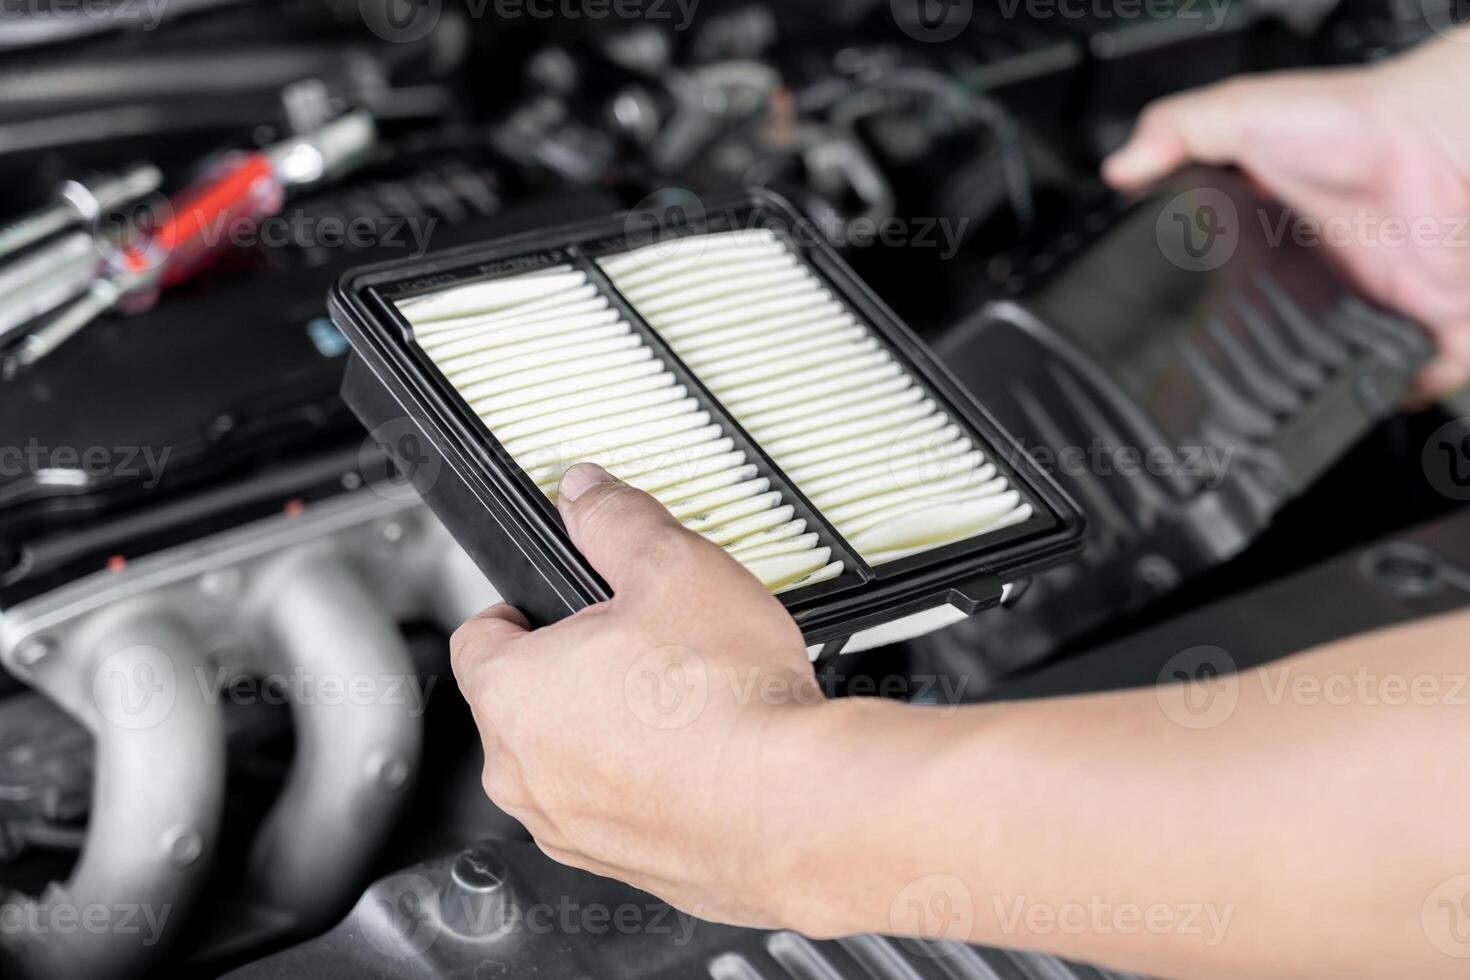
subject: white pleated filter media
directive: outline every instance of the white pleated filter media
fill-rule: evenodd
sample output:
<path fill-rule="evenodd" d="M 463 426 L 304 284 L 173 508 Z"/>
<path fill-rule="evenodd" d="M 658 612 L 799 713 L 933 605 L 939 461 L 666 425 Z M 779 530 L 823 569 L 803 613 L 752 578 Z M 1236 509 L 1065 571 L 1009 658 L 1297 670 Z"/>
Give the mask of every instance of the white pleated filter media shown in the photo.
<path fill-rule="evenodd" d="M 784 473 L 868 563 L 876 566 L 1028 521 L 1034 511 L 954 421 L 927 394 L 868 324 L 860 320 L 778 236 L 764 228 L 683 237 L 599 260 L 599 264 L 634 309 L 649 323 Z"/>
<path fill-rule="evenodd" d="M 577 461 L 592 461 L 657 498 L 686 526 L 725 548 L 776 594 L 838 577 L 844 570 L 787 501 L 683 385 L 584 272 L 566 265 L 456 287 L 396 303 L 413 327 L 417 343 L 532 480 L 552 500 L 563 472 Z"/>
<path fill-rule="evenodd" d="M 872 565 L 883 564 L 1025 522 L 1033 511 L 968 435 L 929 395 L 880 338 L 775 233 L 762 229 L 690 236 L 599 259 L 597 263 L 627 301 L 854 550 Z M 745 453 L 585 270 L 564 264 L 460 285 L 395 302 L 423 351 L 537 487 L 553 500 L 560 477 L 576 461 L 593 461 L 660 500 L 684 525 L 722 546 L 777 594 L 837 578 L 845 569 L 755 461 Z"/>

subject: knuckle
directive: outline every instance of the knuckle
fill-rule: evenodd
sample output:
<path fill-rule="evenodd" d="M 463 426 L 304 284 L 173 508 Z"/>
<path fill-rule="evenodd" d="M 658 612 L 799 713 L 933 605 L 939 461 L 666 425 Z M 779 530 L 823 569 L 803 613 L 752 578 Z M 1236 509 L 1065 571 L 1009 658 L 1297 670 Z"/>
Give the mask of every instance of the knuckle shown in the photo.
<path fill-rule="evenodd" d="M 519 780 L 509 771 L 509 767 L 487 761 L 482 772 L 481 784 L 486 796 L 500 808 L 509 812 L 519 810 L 525 799 L 524 791 Z"/>
<path fill-rule="evenodd" d="M 538 849 L 549 859 L 559 864 L 579 870 L 587 870 L 578 864 L 578 856 L 574 853 L 551 841 L 543 834 L 534 834 L 533 840 Z"/>
<path fill-rule="evenodd" d="M 1172 112 L 1172 99 L 1162 99 L 1149 104 L 1140 114 L 1135 128 L 1139 133 L 1156 128 L 1163 123 Z"/>
<path fill-rule="evenodd" d="M 471 620 L 457 628 L 450 637 L 451 666 L 457 676 L 463 676 L 464 671 L 469 665 L 471 657 L 470 649 L 473 644 L 473 628 L 475 620 Z"/>
<path fill-rule="evenodd" d="M 495 621 L 481 613 L 461 624 L 451 635 L 451 650 L 462 655 L 470 653 L 486 641 Z"/>
<path fill-rule="evenodd" d="M 463 676 L 463 672 L 472 668 L 485 668 L 497 659 L 491 655 L 511 641 L 518 632 L 515 626 L 496 616 L 481 614 L 467 621 L 454 631 L 450 638 L 451 665 L 457 676 Z"/>
<path fill-rule="evenodd" d="M 1148 105 L 1139 116 L 1137 130 L 1142 131 L 1171 127 L 1182 109 L 1186 108 L 1190 99 L 1197 98 L 1198 94 L 1176 94 L 1159 99 Z"/>
<path fill-rule="evenodd" d="M 1260 81 L 1248 76 L 1236 76 L 1218 83 L 1205 92 L 1206 101 L 1202 104 L 1208 107 L 1221 118 L 1243 118 L 1251 102 L 1260 87 Z"/>
<path fill-rule="evenodd" d="M 1254 80 L 1247 76 L 1233 76 L 1216 83 L 1210 90 L 1213 95 L 1223 100 L 1236 100 L 1252 91 L 1255 85 Z"/>
<path fill-rule="evenodd" d="M 457 629 L 450 639 L 450 659 L 451 669 L 456 679 L 462 683 L 481 676 L 495 663 L 495 658 L 489 656 L 489 639 L 483 627 L 477 626 L 473 620 Z"/>
<path fill-rule="evenodd" d="M 499 767 L 487 760 L 482 770 L 481 779 L 481 786 L 487 796 L 493 801 L 498 803 L 503 789 L 503 779 Z"/>

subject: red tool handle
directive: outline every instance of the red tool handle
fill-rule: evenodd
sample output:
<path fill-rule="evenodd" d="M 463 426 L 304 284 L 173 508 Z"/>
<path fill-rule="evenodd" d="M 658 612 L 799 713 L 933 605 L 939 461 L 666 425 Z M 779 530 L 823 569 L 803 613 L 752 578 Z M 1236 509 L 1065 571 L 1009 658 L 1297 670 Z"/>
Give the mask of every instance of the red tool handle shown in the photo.
<path fill-rule="evenodd" d="M 128 263 L 134 271 L 161 266 L 159 284 L 165 288 L 179 284 L 199 272 L 219 255 L 235 246 L 245 232 L 256 232 L 251 223 L 279 212 L 284 203 L 284 190 L 268 158 L 260 152 L 232 154 L 194 184 L 182 191 L 155 215 L 156 227 L 142 248 L 129 250 Z"/>

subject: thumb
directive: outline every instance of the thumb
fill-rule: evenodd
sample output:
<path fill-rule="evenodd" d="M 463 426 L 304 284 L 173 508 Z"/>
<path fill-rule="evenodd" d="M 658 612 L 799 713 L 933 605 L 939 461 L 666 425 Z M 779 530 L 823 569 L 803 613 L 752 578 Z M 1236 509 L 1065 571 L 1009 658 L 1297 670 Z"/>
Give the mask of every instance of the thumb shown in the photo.
<path fill-rule="evenodd" d="M 739 569 L 720 548 L 683 527 L 661 503 L 646 493 L 619 480 L 598 465 L 584 462 L 573 466 L 562 476 L 556 503 L 573 543 L 617 594 L 641 595 L 690 585 L 693 580 L 728 573 L 727 564 Z"/>

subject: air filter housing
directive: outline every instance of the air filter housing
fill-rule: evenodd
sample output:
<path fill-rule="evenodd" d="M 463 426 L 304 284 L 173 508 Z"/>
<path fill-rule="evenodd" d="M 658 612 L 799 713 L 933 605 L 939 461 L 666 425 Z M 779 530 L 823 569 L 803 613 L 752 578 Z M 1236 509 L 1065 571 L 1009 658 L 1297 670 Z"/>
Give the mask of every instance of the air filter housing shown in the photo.
<path fill-rule="evenodd" d="M 1196 168 L 1174 175 L 1143 199 L 1109 202 L 1035 263 L 1027 288 L 1013 299 L 993 302 L 937 341 L 936 348 L 971 390 L 986 393 L 988 407 L 1089 510 L 1089 542 L 1076 565 L 1041 577 L 1004 615 L 964 624 L 929 645 L 934 655 L 970 663 L 978 656 L 997 675 L 1041 663 L 1123 615 L 1135 613 L 1244 552 L 1291 502 L 1307 492 L 1382 421 L 1394 415 L 1435 348 L 1422 328 L 1367 301 L 1329 260 L 1326 250 L 1271 234 L 1293 218 L 1238 172 Z M 1211 208 L 1230 232 L 1202 256 L 1184 251 L 1179 219 Z"/>
<path fill-rule="evenodd" d="M 573 548 L 553 507 L 557 482 L 571 464 L 591 460 L 656 497 L 687 527 L 726 549 L 785 603 L 813 646 L 835 650 L 861 630 L 888 640 L 933 628 L 1000 601 L 1005 587 L 1067 556 L 1080 543 L 1081 519 L 1074 507 L 783 200 L 749 191 L 669 227 L 657 214 L 635 213 L 348 273 L 330 298 L 333 317 L 354 346 L 343 395 L 500 591 L 539 625 L 610 597 L 609 589 Z"/>

